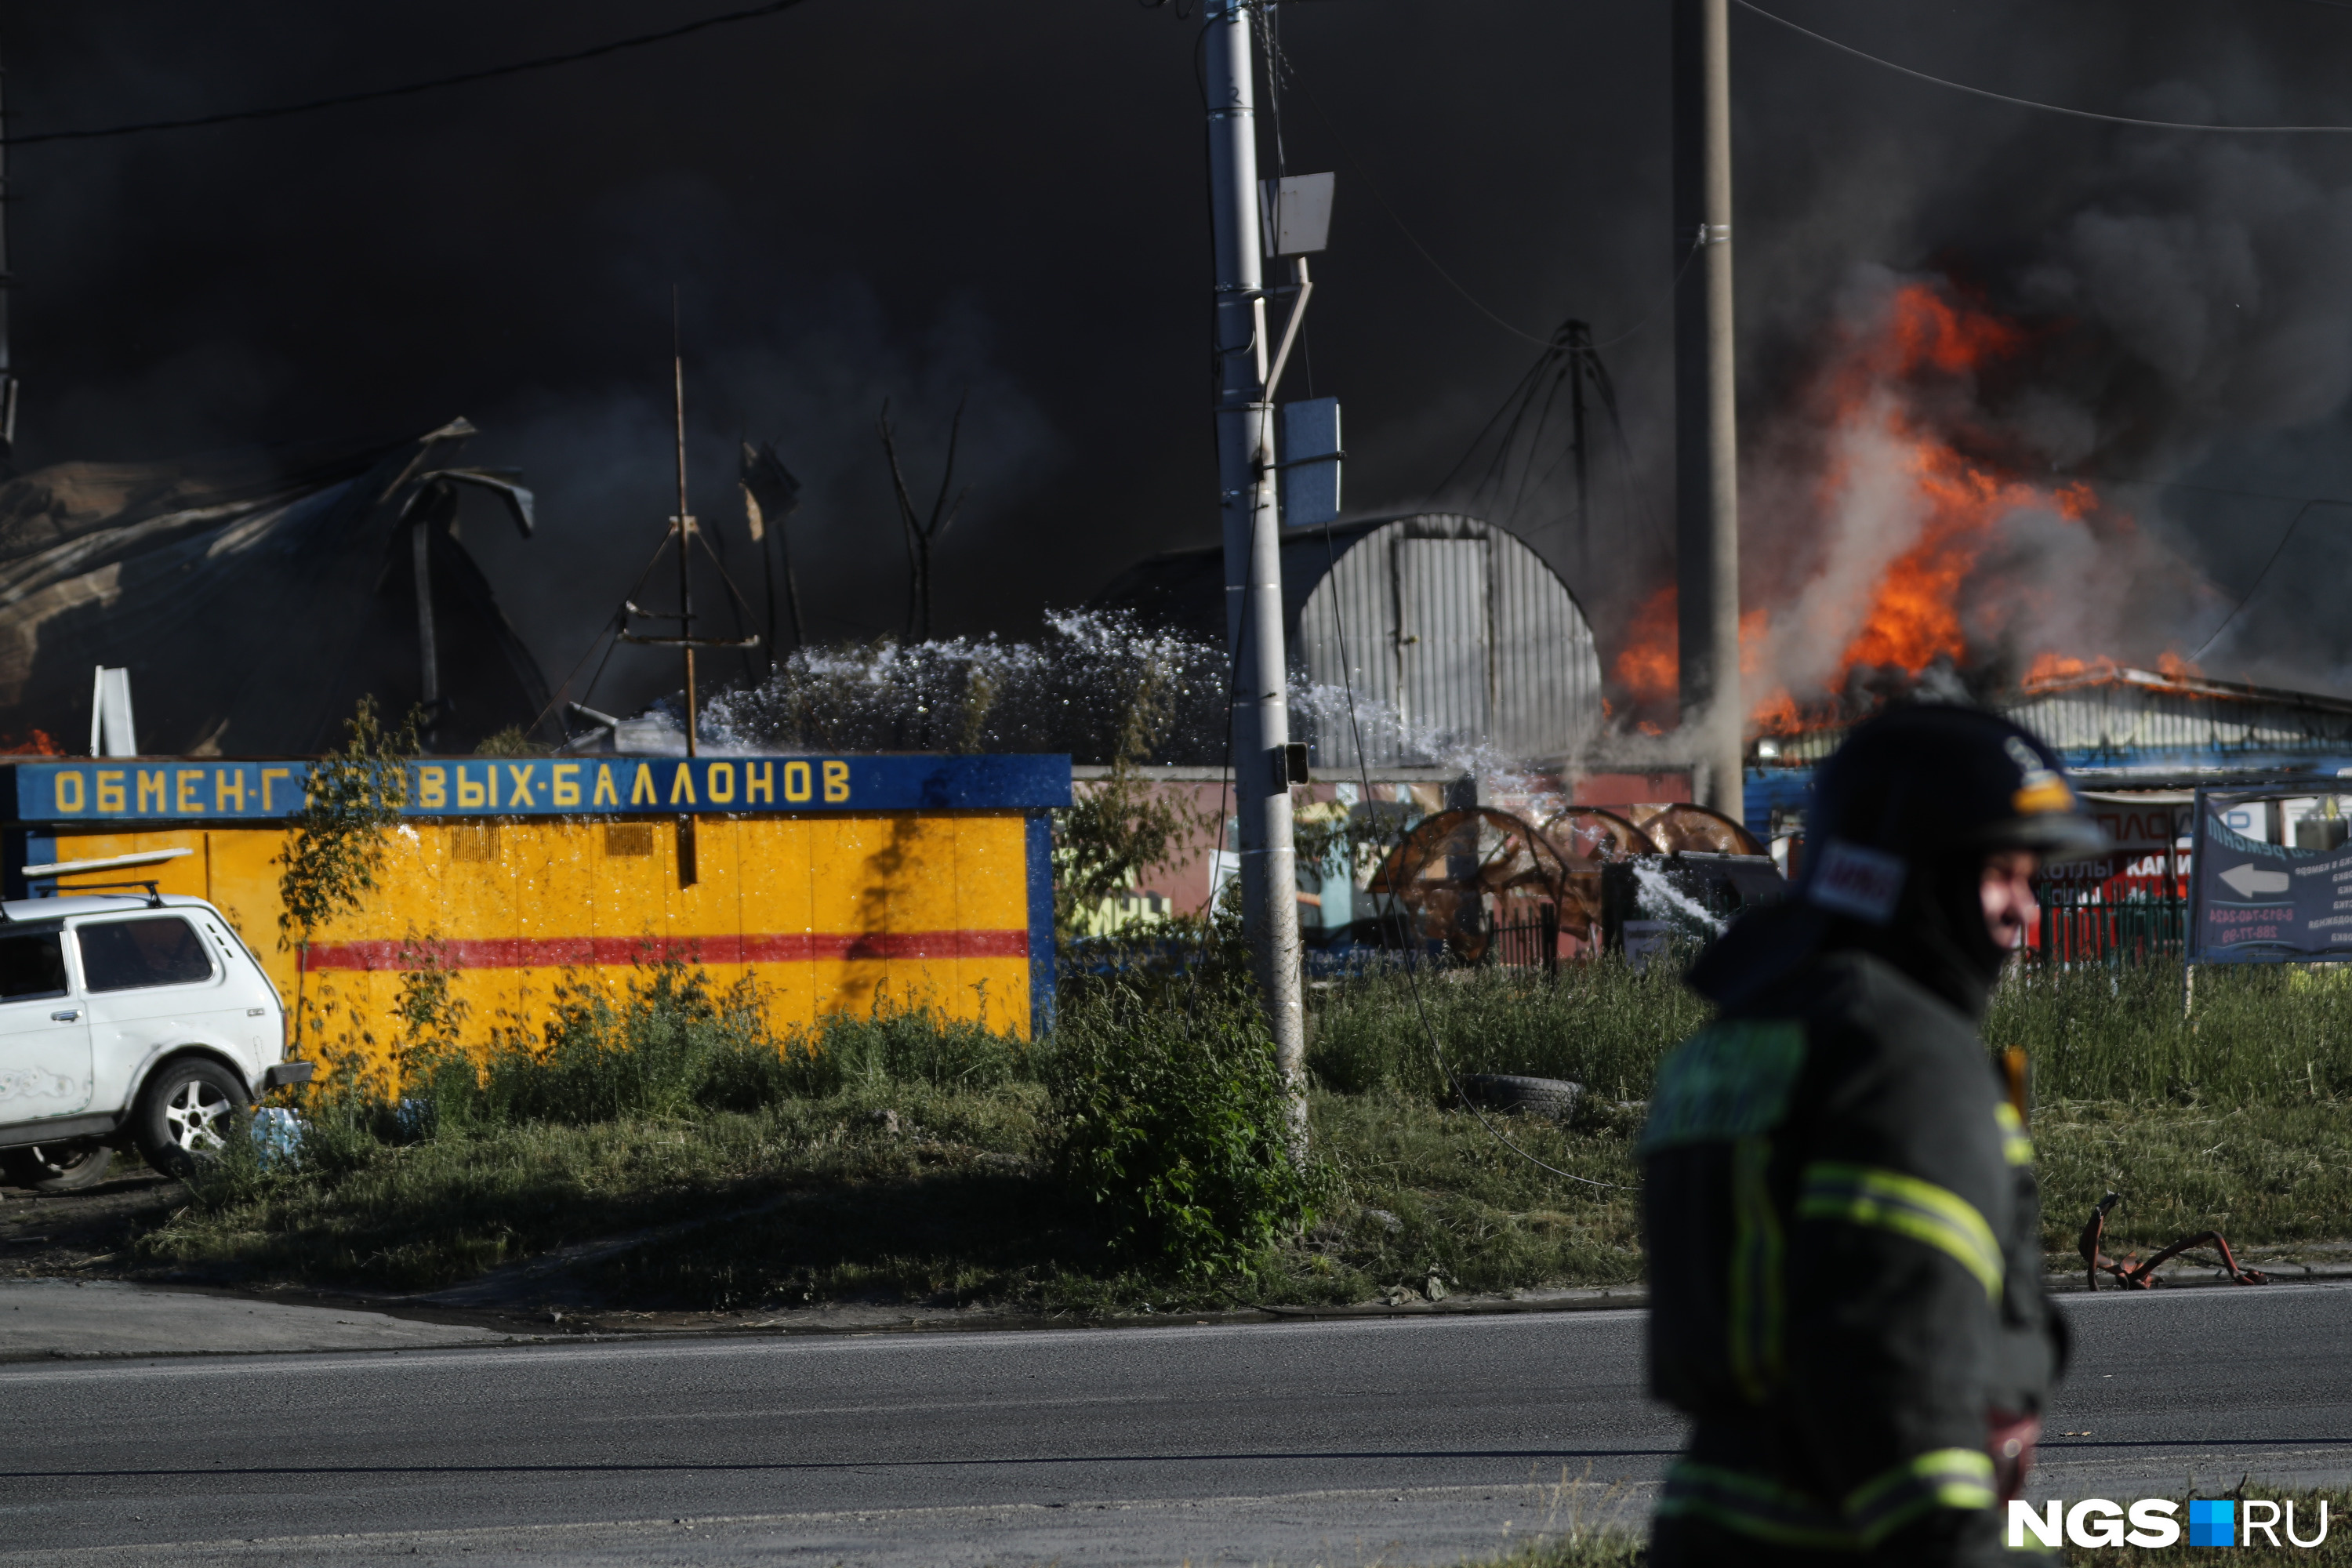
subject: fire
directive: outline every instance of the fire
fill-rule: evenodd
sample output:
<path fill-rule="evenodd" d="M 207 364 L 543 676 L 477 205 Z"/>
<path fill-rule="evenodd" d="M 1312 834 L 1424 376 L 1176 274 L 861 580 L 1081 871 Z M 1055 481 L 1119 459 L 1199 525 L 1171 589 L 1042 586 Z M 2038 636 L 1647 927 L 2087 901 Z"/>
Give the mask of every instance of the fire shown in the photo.
<path fill-rule="evenodd" d="M 1656 591 L 1640 608 L 1627 632 L 1628 642 L 1612 665 L 1614 679 L 1640 708 L 1671 703 L 1677 698 L 1679 673 L 1677 614 L 1678 597 L 1675 585 L 1672 582 Z"/>
<path fill-rule="evenodd" d="M 1897 668 L 1914 677 L 1940 660 L 1967 670 L 1993 651 L 1972 646 L 1961 596 L 2010 514 L 2033 508 L 2081 525 L 2100 510 L 2099 498 L 2085 485 L 2033 483 L 1971 448 L 1996 443 L 1974 439 L 1954 408 L 1972 406 L 1967 381 L 2032 347 L 2036 332 L 1949 289 L 1916 281 L 1894 293 L 1882 331 L 1839 345 L 1810 399 L 1832 432 L 1893 441 L 1906 497 L 1904 517 L 1917 520 L 1910 542 L 1851 603 L 1856 605 L 1817 629 L 1818 608 L 1790 631 L 1843 637 L 1827 689 L 1833 700 L 1859 669 Z M 1677 665 L 1675 588 L 1655 591 L 1637 613 L 1612 668 L 1617 684 L 1637 707 L 1655 711 L 1675 699 Z M 1805 704 L 1773 679 L 1765 666 L 1774 608 L 1759 605 L 1742 613 L 1740 634 L 1752 728 L 1773 733 L 1803 727 Z M 1816 503 L 1827 516 L 1853 478 L 1835 458 L 1816 485 Z M 2084 660 L 2047 648 L 2032 659 L 2029 680 L 2091 668 Z M 2127 526 L 2120 518 L 2102 517 L 2108 529 Z"/>

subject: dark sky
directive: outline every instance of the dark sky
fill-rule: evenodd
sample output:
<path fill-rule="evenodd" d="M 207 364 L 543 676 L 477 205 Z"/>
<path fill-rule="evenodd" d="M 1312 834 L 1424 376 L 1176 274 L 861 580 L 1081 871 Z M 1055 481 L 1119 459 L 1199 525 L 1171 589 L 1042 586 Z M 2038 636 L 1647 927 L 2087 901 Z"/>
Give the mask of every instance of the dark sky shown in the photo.
<path fill-rule="evenodd" d="M 680 293 L 698 512 L 722 520 L 756 597 L 731 471 L 736 438 L 772 439 L 810 488 L 793 531 L 817 634 L 867 638 L 900 626 L 905 566 L 872 423 L 888 395 L 921 479 L 934 474 L 950 413 L 969 396 L 961 477 L 974 488 L 938 567 L 943 628 L 1020 634 L 1143 554 L 1214 538 L 1198 16 L 1119 0 L 1035 0 L 1019 6 L 816 0 L 782 16 L 543 74 L 276 121 L 16 151 L 9 213 L 23 460 L 152 457 L 251 441 L 415 432 L 463 413 L 485 430 L 471 457 L 521 467 L 542 494 L 540 537 L 520 544 L 486 505 L 465 531 L 553 681 L 572 667 L 656 542 L 669 503 L 670 288 Z M 1733 10 L 1744 426 L 1768 429 L 1842 298 L 1887 274 L 1945 268 L 2003 305 L 2073 322 L 2095 363 L 2065 388 L 2088 455 L 2137 474 L 2294 496 L 2352 494 L 2343 405 L 2352 377 L 2352 138 L 2197 138 L 2089 124 L 1965 99 L 1843 57 Z M 1338 213 L 1298 382 L 1345 404 L 1350 505 L 1387 509 L 1427 495 L 1529 363 L 1532 336 L 1581 315 L 1608 350 L 1625 405 L 1627 474 L 1604 454 L 1591 531 L 1541 497 L 1514 520 L 1570 578 L 1607 637 L 1670 565 L 1668 276 L 1666 7 L 1537 0 L 1293 0 L 1279 23 L 1297 76 L 1282 98 L 1288 167 L 1339 171 Z M 26 133 L 310 98 L 574 47 L 726 9 L 725 0 L 505 4 L 0 3 L 10 126 Z M 1874 53 L 2004 91 L 2151 118 L 2352 122 L 2352 10 L 2307 0 L 2065 0 L 2061 4 L 1779 0 L 1780 13 Z M 2327 585 L 2352 566 L 2352 511 L 2315 510 L 2210 669 L 2340 688 L 2352 635 Z M 2143 521 L 2234 597 L 2259 570 L 2293 506 L 2142 489 Z M 596 705 L 626 707 L 662 689 L 668 670 L 621 660 Z"/>

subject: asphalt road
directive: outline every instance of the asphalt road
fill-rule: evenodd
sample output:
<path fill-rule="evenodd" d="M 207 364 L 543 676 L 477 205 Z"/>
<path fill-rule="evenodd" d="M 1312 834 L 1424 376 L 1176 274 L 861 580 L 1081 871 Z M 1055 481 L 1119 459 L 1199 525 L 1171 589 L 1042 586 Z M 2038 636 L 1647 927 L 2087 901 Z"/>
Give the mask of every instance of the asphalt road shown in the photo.
<path fill-rule="evenodd" d="M 1677 1439 L 1676 1421 L 1642 1396 L 1638 1312 L 1097 1331 L 823 1337 L 39 1363 L 0 1366 L 0 1563 L 440 1560 L 497 1563 L 1447 1563 L 1582 1517 L 1636 1521 Z M 2189 1480 L 2352 1479 L 2352 1288 L 2274 1287 L 2073 1300 L 2081 1358 L 2053 1422 L 2046 1455 L 2047 1495 L 2185 1495 Z"/>

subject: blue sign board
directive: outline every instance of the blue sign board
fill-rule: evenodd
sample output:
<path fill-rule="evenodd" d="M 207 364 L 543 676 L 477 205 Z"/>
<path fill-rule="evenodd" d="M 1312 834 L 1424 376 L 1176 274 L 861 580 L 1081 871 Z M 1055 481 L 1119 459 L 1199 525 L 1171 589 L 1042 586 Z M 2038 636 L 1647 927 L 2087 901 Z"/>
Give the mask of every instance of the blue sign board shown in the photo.
<path fill-rule="evenodd" d="M 2314 962 L 2352 959 L 2352 844 L 2330 849 L 2305 849 L 2273 844 L 2242 832 L 2231 825 L 2252 826 L 2245 806 L 2264 800 L 2305 797 L 2318 791 L 2306 787 L 2238 792 L 2200 791 L 2195 812 L 2188 962 L 2194 963 Z"/>
<path fill-rule="evenodd" d="M 1032 809 L 1067 806 L 1071 799 L 1071 763 L 1066 754 L 799 757 L 762 756 L 424 759 L 408 764 L 406 816 L 426 817 L 714 814 L 965 809 Z M 16 824 L 271 819 L 288 816 L 301 807 L 309 762 L 94 759 L 8 764 L 0 784 L 0 800 Z"/>

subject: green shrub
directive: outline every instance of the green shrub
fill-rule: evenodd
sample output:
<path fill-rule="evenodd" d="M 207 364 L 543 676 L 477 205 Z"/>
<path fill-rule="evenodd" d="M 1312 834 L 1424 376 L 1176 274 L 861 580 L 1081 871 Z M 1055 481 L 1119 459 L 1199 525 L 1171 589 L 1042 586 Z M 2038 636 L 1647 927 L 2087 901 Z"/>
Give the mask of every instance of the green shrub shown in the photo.
<path fill-rule="evenodd" d="M 1045 1060 L 1045 1080 L 1059 1123 L 1061 1176 L 1075 1196 L 1097 1208 L 1118 1253 L 1192 1278 L 1256 1273 L 1265 1250 L 1307 1221 L 1309 1183 L 1288 1146 L 1290 1103 L 1263 1019 L 1240 987 L 1202 989 L 1190 1008 L 1170 1007 L 1117 987 L 1104 987 L 1064 1012 Z"/>

